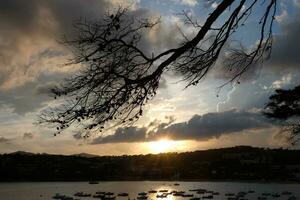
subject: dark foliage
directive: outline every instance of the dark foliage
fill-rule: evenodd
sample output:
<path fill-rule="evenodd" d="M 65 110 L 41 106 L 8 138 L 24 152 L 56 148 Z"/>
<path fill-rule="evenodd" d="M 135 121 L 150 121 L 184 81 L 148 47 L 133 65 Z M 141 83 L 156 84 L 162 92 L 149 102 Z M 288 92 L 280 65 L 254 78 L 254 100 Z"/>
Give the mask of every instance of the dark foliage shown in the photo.
<path fill-rule="evenodd" d="M 295 117 L 300 116 L 300 86 L 288 90 L 280 89 L 275 90 L 275 94 L 274 94 L 269 97 L 269 101 L 266 106 L 265 109 L 266 107 L 265 115 L 271 118 L 285 120 L 291 117 Z"/>
<path fill-rule="evenodd" d="M 265 109 L 264 114 L 268 117 L 274 119 L 278 119 L 282 121 L 283 121 L 283 130 L 282 128 L 283 133 L 289 133 L 288 138 L 291 142 L 292 144 L 296 144 L 300 139 L 299 137 L 300 133 L 300 124 L 299 120 L 300 114 L 300 86 L 295 87 L 295 88 L 287 90 L 281 89 L 277 89 L 273 95 L 269 97 L 269 101 L 266 106 Z M 293 119 L 289 121 L 292 117 Z"/>

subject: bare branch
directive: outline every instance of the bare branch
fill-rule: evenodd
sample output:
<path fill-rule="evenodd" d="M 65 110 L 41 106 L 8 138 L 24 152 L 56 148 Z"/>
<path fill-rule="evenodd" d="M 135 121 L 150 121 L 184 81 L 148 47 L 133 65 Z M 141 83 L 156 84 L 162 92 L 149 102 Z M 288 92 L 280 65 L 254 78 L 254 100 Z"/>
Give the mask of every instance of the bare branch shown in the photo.
<path fill-rule="evenodd" d="M 202 25 L 195 21 L 187 14 L 183 13 L 186 18 L 185 23 L 192 26 L 198 30 L 196 35 L 191 39 L 186 38 L 184 42 L 177 48 L 167 50 L 157 55 L 148 56 L 139 46 L 144 32 L 149 30 L 159 23 L 159 19 L 155 20 L 145 19 L 137 19 L 128 13 L 127 9 L 118 9 L 116 13 L 105 15 L 103 19 L 97 22 L 90 22 L 86 20 L 81 20 L 74 24 L 76 36 L 71 39 L 65 39 L 63 43 L 72 48 L 75 57 L 66 64 L 81 64 L 81 70 L 71 77 L 67 79 L 58 87 L 51 89 L 55 98 L 65 96 L 62 100 L 58 101 L 58 105 L 48 109 L 41 113 L 39 123 L 55 124 L 58 134 L 74 124 L 79 124 L 85 131 L 83 136 L 88 137 L 94 132 L 100 132 L 104 129 L 121 125 L 130 125 L 138 120 L 142 116 L 145 104 L 155 96 L 161 76 L 167 68 L 180 73 L 187 82 L 187 87 L 198 83 L 214 66 L 229 37 L 251 16 L 251 11 L 260 1 L 256 0 L 248 1 L 251 3 L 246 5 L 246 0 L 222 0 Z M 238 69 L 230 81 L 233 81 L 239 77 L 254 63 L 263 59 L 266 52 L 270 52 L 272 41 L 272 27 L 276 9 L 276 0 L 269 0 L 264 3 L 265 11 L 261 19 L 261 34 L 258 42 L 254 50 L 248 53 L 236 50 L 232 50 L 230 54 L 231 58 L 226 65 L 229 68 Z M 213 27 L 214 23 L 218 20 L 227 9 L 229 13 L 228 17 L 220 27 Z M 203 45 L 209 39 L 209 45 Z M 228 10 L 231 6 L 235 6 L 235 8 Z"/>

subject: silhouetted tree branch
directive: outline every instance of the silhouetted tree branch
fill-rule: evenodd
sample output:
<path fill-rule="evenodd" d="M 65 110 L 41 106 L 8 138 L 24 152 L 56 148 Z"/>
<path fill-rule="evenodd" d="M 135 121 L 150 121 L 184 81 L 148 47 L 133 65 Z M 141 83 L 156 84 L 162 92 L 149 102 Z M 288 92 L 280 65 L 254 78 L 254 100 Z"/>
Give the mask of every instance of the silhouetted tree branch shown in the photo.
<path fill-rule="evenodd" d="M 296 144 L 300 139 L 299 134 L 300 136 L 300 123 L 299 119 L 300 115 L 300 86 L 298 86 L 293 89 L 288 90 L 278 89 L 276 90 L 274 94 L 269 97 L 269 101 L 266 106 L 265 108 L 264 115 L 268 117 L 268 118 L 281 120 L 283 123 L 282 132 L 285 133 L 289 133 L 288 138 L 291 143 L 292 144 Z"/>
<path fill-rule="evenodd" d="M 40 116 L 40 123 L 56 124 L 59 133 L 71 125 L 79 122 L 85 129 L 85 136 L 88 137 L 93 131 L 119 125 L 130 125 L 142 117 L 144 105 L 155 96 L 161 76 L 167 69 L 181 74 L 187 83 L 187 87 L 197 84 L 214 66 L 229 37 L 247 20 L 256 6 L 265 8 L 260 20 L 260 36 L 257 42 L 251 50 L 232 50 L 227 57 L 226 67 L 235 71 L 229 82 L 238 80 L 243 73 L 253 64 L 262 61 L 266 53 L 270 52 L 272 41 L 272 27 L 276 10 L 276 0 L 267 0 L 263 2 L 256 0 L 249 1 L 243 0 L 221 0 L 214 11 L 210 14 L 205 22 L 201 24 L 185 14 L 185 22 L 198 30 L 197 34 L 191 39 L 186 38 L 179 47 L 167 50 L 157 55 L 153 52 L 152 56 L 148 56 L 139 45 L 144 31 L 151 30 L 160 20 L 137 19 L 129 15 L 127 9 L 120 8 L 115 14 L 107 14 L 102 21 L 93 23 L 83 20 L 75 24 L 76 36 L 71 40 L 65 39 L 65 44 L 74 50 L 74 58 L 67 64 L 81 64 L 82 68 L 77 74 L 65 80 L 64 84 L 52 89 L 55 98 L 65 96 L 58 105 L 44 111 Z M 219 27 L 212 26 L 220 17 L 224 18 L 224 23 Z M 205 44 L 208 38 L 210 39 L 209 45 Z M 221 15 L 227 11 L 226 15 Z"/>

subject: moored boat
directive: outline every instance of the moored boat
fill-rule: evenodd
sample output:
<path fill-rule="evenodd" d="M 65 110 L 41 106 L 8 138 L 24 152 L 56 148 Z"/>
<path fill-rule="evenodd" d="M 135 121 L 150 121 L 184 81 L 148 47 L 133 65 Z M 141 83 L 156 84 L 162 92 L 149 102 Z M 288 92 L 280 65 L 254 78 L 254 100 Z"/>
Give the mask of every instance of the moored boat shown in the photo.
<path fill-rule="evenodd" d="M 127 193 L 119 193 L 118 196 L 122 196 L 125 197 L 130 195 Z"/>

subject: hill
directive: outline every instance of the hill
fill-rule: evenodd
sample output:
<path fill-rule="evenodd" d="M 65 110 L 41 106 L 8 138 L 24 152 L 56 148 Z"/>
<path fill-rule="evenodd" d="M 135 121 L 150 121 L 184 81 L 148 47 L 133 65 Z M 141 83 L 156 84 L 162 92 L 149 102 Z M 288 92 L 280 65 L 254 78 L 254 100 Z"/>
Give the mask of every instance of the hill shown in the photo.
<path fill-rule="evenodd" d="M 0 181 L 77 181 L 100 180 L 249 180 L 258 181 L 262 180 L 267 181 L 299 181 L 300 173 L 300 150 L 271 149 L 257 148 L 245 146 L 240 146 L 236 147 L 180 153 L 171 153 L 125 156 L 96 156 L 84 154 L 74 155 L 68 156 L 60 155 L 21 153 L 4 154 L 0 155 Z"/>

